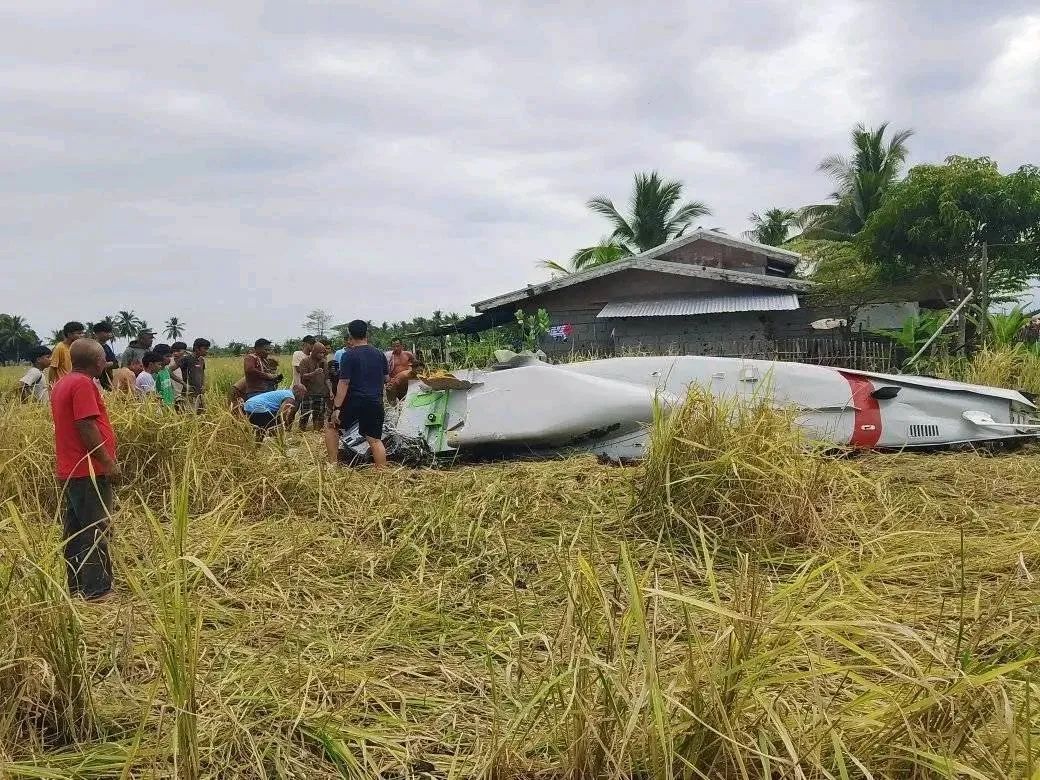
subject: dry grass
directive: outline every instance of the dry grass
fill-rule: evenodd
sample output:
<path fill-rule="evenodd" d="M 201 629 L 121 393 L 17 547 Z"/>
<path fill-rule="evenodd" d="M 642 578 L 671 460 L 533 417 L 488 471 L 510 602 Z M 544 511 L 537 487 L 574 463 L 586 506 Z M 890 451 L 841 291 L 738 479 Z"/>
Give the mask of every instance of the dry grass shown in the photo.
<path fill-rule="evenodd" d="M 739 419 L 704 400 L 656 432 L 653 460 L 644 467 L 618 470 L 586 459 L 465 468 L 450 471 L 328 472 L 320 466 L 318 437 L 295 435 L 257 450 L 246 427 L 217 408 L 199 419 L 114 402 L 113 413 L 128 474 L 115 527 L 119 598 L 103 607 L 68 600 L 63 587 L 49 424 L 43 409 L 0 406 L 0 626 L 0 777 L 356 777 L 1019 778 L 1035 776 L 1040 766 L 1037 659 L 1040 630 L 1040 462 L 1035 454 L 878 456 L 838 462 L 803 448 L 784 417 L 750 409 Z"/>

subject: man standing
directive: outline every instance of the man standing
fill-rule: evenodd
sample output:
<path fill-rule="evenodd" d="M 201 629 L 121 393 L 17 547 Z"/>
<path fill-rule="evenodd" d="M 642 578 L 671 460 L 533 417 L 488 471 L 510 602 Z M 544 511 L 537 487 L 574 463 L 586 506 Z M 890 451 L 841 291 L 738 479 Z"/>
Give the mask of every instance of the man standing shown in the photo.
<path fill-rule="evenodd" d="M 368 324 L 361 320 L 354 320 L 348 324 L 348 348 L 342 357 L 331 422 L 325 431 L 326 446 L 330 463 L 338 463 L 339 430 L 347 430 L 357 423 L 361 435 L 365 437 L 369 445 L 375 467 L 380 469 L 386 465 L 386 452 L 382 441 L 384 417 L 383 395 L 388 371 L 388 364 L 384 353 L 367 343 Z"/>
<path fill-rule="evenodd" d="M 143 362 L 144 353 L 150 351 L 154 338 L 154 332 L 148 329 L 144 329 L 139 331 L 135 339 L 131 340 L 121 356 L 119 362 L 121 367 L 130 367 L 132 363 L 138 361 Z"/>
<path fill-rule="evenodd" d="M 305 358 L 311 354 L 316 341 L 315 337 L 311 335 L 306 335 L 302 340 L 301 345 L 301 349 L 294 352 L 292 356 L 293 383 L 301 383 L 298 368 L 300 364 Z"/>
<path fill-rule="evenodd" d="M 103 390 L 113 390 L 113 371 L 119 366 L 117 358 L 109 343 L 113 338 L 113 327 L 110 321 L 106 319 L 94 324 L 92 331 L 93 338 L 101 344 L 106 356 L 106 370 L 99 379 Z"/>
<path fill-rule="evenodd" d="M 70 350 L 70 344 L 83 337 L 85 328 L 83 324 L 75 321 L 69 321 L 62 327 L 63 339 L 53 346 L 50 365 L 48 371 L 48 383 L 52 388 L 58 380 L 69 373 L 72 369 Z"/>
<path fill-rule="evenodd" d="M 393 339 L 391 346 L 391 350 L 387 355 L 389 370 L 386 391 L 388 401 L 395 403 L 404 398 L 407 393 L 410 379 L 414 378 L 414 367 L 415 359 L 413 353 L 406 351 L 400 339 Z"/>
<path fill-rule="evenodd" d="M 247 400 L 253 396 L 276 389 L 284 376 L 274 373 L 274 363 L 268 361 L 271 344 L 269 340 L 261 338 L 256 341 L 252 352 L 245 355 L 243 362 L 245 381 L 244 396 Z"/>
<path fill-rule="evenodd" d="M 63 483 L 65 499 L 64 536 L 69 591 L 90 600 L 106 599 L 112 592 L 112 568 L 108 547 L 109 521 L 112 505 L 113 484 L 121 477 L 121 471 L 116 459 L 116 439 L 108 417 L 106 407 L 94 380 L 99 377 L 106 367 L 105 353 L 101 345 L 92 339 L 79 339 L 70 348 L 72 370 L 51 389 L 51 404 L 55 430 L 56 474 Z"/>
<path fill-rule="evenodd" d="M 306 387 L 307 395 L 300 407 L 300 430 L 306 430 L 308 422 L 312 423 L 313 431 L 323 427 L 327 418 L 327 410 L 330 393 L 325 367 L 326 346 L 319 342 L 314 344 L 311 351 L 298 366 L 299 383 Z"/>
<path fill-rule="evenodd" d="M 204 338 L 197 338 L 193 343 L 192 352 L 182 357 L 179 366 L 184 386 L 185 409 L 201 414 L 204 407 L 205 377 L 206 357 L 212 342 Z"/>

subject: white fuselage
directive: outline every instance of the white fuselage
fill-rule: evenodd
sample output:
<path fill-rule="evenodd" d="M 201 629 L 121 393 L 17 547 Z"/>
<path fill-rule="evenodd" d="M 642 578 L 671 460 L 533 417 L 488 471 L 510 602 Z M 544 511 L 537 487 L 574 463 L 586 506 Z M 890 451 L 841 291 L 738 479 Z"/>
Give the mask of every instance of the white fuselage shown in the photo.
<path fill-rule="evenodd" d="M 691 385 L 700 386 L 716 397 L 742 399 L 765 398 L 778 407 L 790 409 L 812 438 L 842 446 L 885 448 L 932 446 L 1034 435 L 1026 420 L 1035 407 L 1018 392 L 912 376 L 891 376 L 802 364 L 725 358 L 683 356 L 617 358 L 556 365 L 535 361 L 505 370 L 456 372 L 455 376 L 472 387 L 431 392 L 419 383 L 412 384 L 396 429 L 403 436 L 424 438 L 434 453 L 462 452 L 484 448 L 513 448 L 529 450 L 576 449 L 615 459 L 637 459 L 643 456 L 655 403 L 673 407 L 682 401 Z"/>

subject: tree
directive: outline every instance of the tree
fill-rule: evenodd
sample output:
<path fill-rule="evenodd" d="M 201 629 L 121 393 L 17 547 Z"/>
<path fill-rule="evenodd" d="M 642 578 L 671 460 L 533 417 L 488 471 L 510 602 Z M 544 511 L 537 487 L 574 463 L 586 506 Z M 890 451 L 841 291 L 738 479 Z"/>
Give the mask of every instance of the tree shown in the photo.
<path fill-rule="evenodd" d="M 172 342 L 182 338 L 186 329 L 186 325 L 176 316 L 169 317 L 164 326 L 164 333 Z"/>
<path fill-rule="evenodd" d="M 547 260 L 540 261 L 541 266 L 550 270 L 557 275 L 563 275 L 580 272 L 630 256 L 631 252 L 627 247 L 614 243 L 607 239 L 603 239 L 600 244 L 577 250 L 571 258 L 569 267 L 555 261 Z"/>
<path fill-rule="evenodd" d="M 333 316 L 325 310 L 319 309 L 315 309 L 310 312 L 302 324 L 302 327 L 318 336 L 324 336 L 326 332 L 333 320 Z"/>
<path fill-rule="evenodd" d="M 832 155 L 821 162 L 818 169 L 830 175 L 837 186 L 831 197 L 832 203 L 808 206 L 800 211 L 805 226 L 804 235 L 809 238 L 849 241 L 862 230 L 871 214 L 879 208 L 885 195 L 897 181 L 908 154 L 907 140 L 914 134 L 911 129 L 896 131 L 886 143 L 885 136 L 888 126 L 887 122 L 873 129 L 857 124 L 851 132 L 852 156 Z"/>
<path fill-rule="evenodd" d="M 232 341 L 227 344 L 225 350 L 234 356 L 239 356 L 245 353 L 248 348 L 247 345 L 241 342 Z"/>
<path fill-rule="evenodd" d="M 988 251 L 988 297 L 1014 294 L 1024 289 L 1030 277 L 1040 274 L 1040 168 L 1026 165 L 1007 175 L 1001 174 L 995 162 L 987 158 L 951 157 L 942 165 L 921 165 L 912 169 L 905 180 L 894 186 L 871 218 L 857 241 L 866 259 L 877 267 L 883 279 L 896 282 L 914 279 L 934 279 L 933 287 L 952 286 L 957 295 L 965 294 L 967 288 L 980 289 L 983 245 Z"/>
<path fill-rule="evenodd" d="M 32 347 L 39 345 L 40 341 L 37 335 L 25 319 L 18 315 L 0 314 L 0 361 L 9 360 L 20 360 L 23 354 Z"/>
<path fill-rule="evenodd" d="M 132 311 L 120 310 L 117 314 L 113 322 L 116 335 L 122 338 L 131 339 L 136 336 L 143 324 L 141 319 Z"/>
<path fill-rule="evenodd" d="M 52 346 L 64 340 L 65 336 L 63 328 L 59 328 L 52 330 L 50 336 L 50 340 L 49 342 Z"/>
<path fill-rule="evenodd" d="M 753 213 L 748 217 L 753 227 L 743 234 L 751 240 L 771 246 L 780 246 L 789 240 L 792 228 L 797 228 L 800 223 L 799 211 L 790 209 L 772 208 L 761 214 Z"/>
<path fill-rule="evenodd" d="M 692 222 L 698 217 L 711 214 L 710 210 L 704 203 L 697 201 L 681 202 L 683 187 L 681 181 L 663 181 L 656 171 L 636 173 L 630 203 L 630 214 L 626 217 L 617 210 L 610 199 L 602 196 L 591 199 L 587 204 L 591 210 L 606 217 L 614 227 L 609 241 L 633 254 L 645 251 L 682 235 Z"/>

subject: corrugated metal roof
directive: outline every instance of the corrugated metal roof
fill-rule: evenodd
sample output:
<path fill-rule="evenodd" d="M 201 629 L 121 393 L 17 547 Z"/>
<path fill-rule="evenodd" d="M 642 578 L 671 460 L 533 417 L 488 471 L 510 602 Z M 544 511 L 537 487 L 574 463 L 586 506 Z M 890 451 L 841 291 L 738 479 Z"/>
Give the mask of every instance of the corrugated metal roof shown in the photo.
<path fill-rule="evenodd" d="M 737 294 L 706 294 L 652 298 L 608 303 L 598 314 L 598 318 L 672 316 L 689 316 L 749 311 L 771 311 L 794 310 L 800 308 L 796 293 L 768 291 Z"/>

